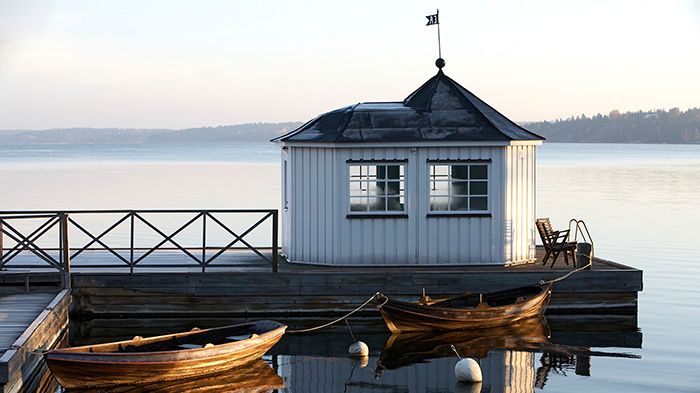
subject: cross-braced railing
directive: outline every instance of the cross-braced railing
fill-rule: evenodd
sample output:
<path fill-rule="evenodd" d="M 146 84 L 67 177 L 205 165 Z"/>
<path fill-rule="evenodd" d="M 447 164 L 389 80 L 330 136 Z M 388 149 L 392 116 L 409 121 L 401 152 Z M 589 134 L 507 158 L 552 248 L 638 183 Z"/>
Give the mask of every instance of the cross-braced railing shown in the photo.
<path fill-rule="evenodd" d="M 131 273 L 137 267 L 155 267 L 162 268 L 199 266 L 204 273 L 208 267 L 244 267 L 264 261 L 271 265 L 274 273 L 278 267 L 278 210 L 81 210 L 53 212 L 42 211 L 0 212 L 0 270 L 7 267 L 26 268 L 48 266 L 69 273 L 72 261 L 80 257 L 81 263 L 73 262 L 74 266 L 82 268 L 104 268 L 127 267 Z M 235 230 L 229 219 L 233 217 L 253 216 L 253 223 L 246 222 L 241 230 Z M 176 228 L 166 229 L 162 222 L 156 222 L 155 218 L 166 216 L 169 224 L 177 223 Z M 260 236 L 259 231 L 266 222 L 270 222 L 270 236 Z M 255 241 L 249 239 L 253 233 L 258 240 L 269 240 L 269 246 L 254 245 Z M 241 256 L 243 251 L 252 252 L 256 260 Z M 145 242 L 154 242 L 145 248 L 137 244 Z M 184 223 L 174 218 L 185 215 Z M 192 235 L 192 228 L 199 233 Z M 95 225 L 105 229 L 96 230 Z M 145 263 L 153 259 L 159 261 Z"/>

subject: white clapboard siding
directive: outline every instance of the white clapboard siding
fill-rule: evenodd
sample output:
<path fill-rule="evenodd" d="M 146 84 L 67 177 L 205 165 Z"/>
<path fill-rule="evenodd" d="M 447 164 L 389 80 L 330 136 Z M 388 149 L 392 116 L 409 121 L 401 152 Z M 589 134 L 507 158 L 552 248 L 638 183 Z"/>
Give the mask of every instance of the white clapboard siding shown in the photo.
<path fill-rule="evenodd" d="M 500 264 L 524 261 L 534 256 L 534 170 L 535 146 L 387 147 L 320 147 L 296 146 L 289 144 L 282 160 L 282 243 L 283 251 L 292 262 L 338 265 L 435 265 Z M 429 217 L 428 160 L 489 160 L 489 217 Z M 349 209 L 348 160 L 405 160 L 405 187 L 407 218 L 350 219 L 346 217 Z"/>
<path fill-rule="evenodd" d="M 534 259 L 535 233 L 535 146 L 524 145 L 526 146 L 509 146 L 505 148 L 506 187 L 505 220 L 506 233 L 504 258 L 506 262 L 515 263 L 527 261 Z"/>

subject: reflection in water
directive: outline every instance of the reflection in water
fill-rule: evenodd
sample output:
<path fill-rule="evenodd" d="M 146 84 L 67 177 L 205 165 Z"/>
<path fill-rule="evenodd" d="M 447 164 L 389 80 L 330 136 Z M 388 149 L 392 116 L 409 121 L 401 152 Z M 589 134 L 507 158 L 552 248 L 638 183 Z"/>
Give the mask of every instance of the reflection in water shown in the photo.
<path fill-rule="evenodd" d="M 550 333 L 545 319 L 537 317 L 521 321 L 508 325 L 485 329 L 477 329 L 442 332 L 431 331 L 427 332 L 406 333 L 394 334 L 387 341 L 381 353 L 376 371 L 379 376 L 385 369 L 389 370 L 412 364 L 423 362 L 429 359 L 455 356 L 451 347 L 453 344 L 461 356 L 465 357 L 486 358 L 490 350 L 499 349 L 537 350 L 549 340 Z"/>
<path fill-rule="evenodd" d="M 537 318 L 521 321 L 511 326 L 467 331 L 390 335 L 379 317 L 356 319 L 353 324 L 356 338 L 366 342 L 370 349 L 370 357 L 358 360 L 347 356 L 348 345 L 353 341 L 344 326 L 335 326 L 317 333 L 301 335 L 285 335 L 266 358 L 273 368 L 261 361 L 258 366 L 263 365 L 273 381 L 284 381 L 284 387 L 275 387 L 280 392 L 298 393 L 315 392 L 473 392 L 533 392 L 537 389 L 557 389 L 556 377 L 567 376 L 567 383 L 574 376 L 606 373 L 605 367 L 592 369 L 590 359 L 633 358 L 639 356 L 620 352 L 620 348 L 641 348 L 641 334 L 638 330 L 635 316 L 620 317 L 611 324 L 611 318 L 605 317 L 605 323 L 596 316 L 580 316 L 573 320 L 553 317 L 552 321 Z M 215 318 L 187 319 L 110 319 L 72 320 L 70 342 L 74 345 L 111 341 L 140 334 L 153 335 L 168 329 L 182 330 L 194 326 L 206 327 L 245 322 L 239 319 Z M 233 369 L 229 374 L 179 383 L 133 387 L 118 392 L 199 391 L 259 391 L 274 388 L 269 386 L 254 386 L 237 387 L 234 383 L 247 381 L 248 377 Z M 462 355 L 479 357 L 484 378 L 481 386 L 459 383 L 453 374 L 457 359 L 449 344 L 454 344 Z M 302 321 L 286 321 L 293 325 L 303 325 Z M 252 377 L 253 382 L 259 382 L 259 377 Z M 183 386 L 188 390 L 174 390 Z"/>
<path fill-rule="evenodd" d="M 139 393 L 154 392 L 183 393 L 187 392 L 206 393 L 231 392 L 244 393 L 261 393 L 284 388 L 283 380 L 269 364 L 260 359 L 258 359 L 245 365 L 224 372 L 202 376 L 195 378 L 130 386 L 122 386 L 111 389 L 89 390 L 67 390 L 67 392 L 95 393 L 99 392 L 112 393 Z"/>

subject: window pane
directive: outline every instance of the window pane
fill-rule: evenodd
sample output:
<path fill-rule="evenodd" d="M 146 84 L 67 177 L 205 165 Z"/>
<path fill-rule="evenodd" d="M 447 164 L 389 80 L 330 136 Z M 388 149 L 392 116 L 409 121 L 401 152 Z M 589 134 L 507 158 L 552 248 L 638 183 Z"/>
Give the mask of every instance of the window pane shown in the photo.
<path fill-rule="evenodd" d="M 376 195 L 385 195 L 386 193 L 386 182 L 384 181 L 375 181 L 374 184 L 376 188 Z M 369 195 L 372 196 L 372 194 Z"/>
<path fill-rule="evenodd" d="M 470 200 L 470 210 L 485 211 L 487 210 L 487 197 L 471 197 Z"/>
<path fill-rule="evenodd" d="M 374 197 L 370 197 L 369 200 L 369 211 L 385 211 L 386 209 L 386 198 Z"/>
<path fill-rule="evenodd" d="M 487 179 L 487 166 L 485 165 L 471 165 L 470 170 L 470 179 Z"/>
<path fill-rule="evenodd" d="M 452 197 L 451 200 L 450 210 L 454 211 L 463 210 L 467 210 L 468 208 L 467 202 L 468 203 L 467 197 Z"/>
<path fill-rule="evenodd" d="M 367 183 L 363 183 L 367 188 L 369 196 L 373 196 L 380 195 L 380 190 L 383 194 L 383 182 L 382 185 L 378 187 L 378 182 L 374 181 L 372 181 Z"/>
<path fill-rule="evenodd" d="M 390 179 L 400 179 L 402 174 L 400 168 L 403 166 L 399 165 L 388 165 L 386 168 L 387 177 L 385 178 Z"/>
<path fill-rule="evenodd" d="M 487 195 L 487 182 L 485 181 L 474 181 L 470 183 L 470 195 Z"/>
<path fill-rule="evenodd" d="M 391 181 L 386 183 L 387 187 L 385 192 L 389 195 L 399 195 L 401 190 L 401 182 L 397 181 Z"/>
<path fill-rule="evenodd" d="M 386 177 L 386 166 L 382 166 L 384 165 L 380 166 L 376 166 L 376 171 L 378 180 L 379 179 L 385 179 Z"/>
<path fill-rule="evenodd" d="M 467 165 L 452 165 L 451 175 L 453 179 L 468 179 L 468 172 L 469 166 Z"/>
<path fill-rule="evenodd" d="M 431 181 L 430 183 L 431 191 L 431 195 L 442 195 L 447 196 L 448 194 L 448 184 L 450 184 L 446 181 Z"/>
<path fill-rule="evenodd" d="M 436 178 L 447 178 L 449 173 L 449 166 L 447 165 L 431 165 L 432 170 L 431 171 L 431 177 Z"/>
<path fill-rule="evenodd" d="M 448 204 L 449 198 L 447 197 L 431 197 L 430 200 L 430 210 L 433 211 L 444 211 L 448 210 Z"/>
<path fill-rule="evenodd" d="M 367 198 L 350 198 L 350 210 L 353 211 L 366 211 L 367 209 Z"/>
<path fill-rule="evenodd" d="M 390 211 L 403 211 L 403 198 L 397 197 L 389 197 L 387 200 L 387 210 Z"/>
<path fill-rule="evenodd" d="M 451 195 L 468 195 L 467 188 L 468 182 L 457 182 L 453 181 L 452 183 L 451 181 Z"/>
<path fill-rule="evenodd" d="M 362 170 L 361 171 L 362 166 L 358 165 L 351 165 L 350 168 L 350 178 L 352 179 L 359 180 L 360 176 L 361 176 Z"/>
<path fill-rule="evenodd" d="M 365 195 L 366 193 L 366 186 L 363 191 L 362 183 L 353 181 L 349 183 L 350 187 L 350 195 L 353 196 L 358 196 Z"/>
<path fill-rule="evenodd" d="M 367 175 L 368 179 L 376 179 L 377 177 L 377 166 L 373 165 L 370 165 L 366 167 L 367 169 Z"/>

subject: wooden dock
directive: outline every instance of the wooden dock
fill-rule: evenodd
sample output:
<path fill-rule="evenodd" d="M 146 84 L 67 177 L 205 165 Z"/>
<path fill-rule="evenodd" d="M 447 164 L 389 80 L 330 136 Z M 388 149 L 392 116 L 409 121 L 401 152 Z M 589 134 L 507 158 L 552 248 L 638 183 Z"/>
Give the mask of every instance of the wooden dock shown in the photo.
<path fill-rule="evenodd" d="M 0 392 L 8 392 L 33 391 L 46 382 L 46 376 L 42 371 L 44 364 L 41 356 L 31 351 L 53 348 L 64 343 L 67 337 L 67 330 L 69 319 L 70 292 L 66 290 L 58 291 L 0 293 Z M 13 286 L 7 283 L 7 276 L 0 276 L 6 285 L 2 287 L 5 292 Z"/>
<path fill-rule="evenodd" d="M 336 267 L 280 263 L 276 273 L 271 272 L 269 263 L 245 250 L 232 250 L 219 257 L 225 267 L 208 266 L 205 274 L 183 254 L 174 251 L 155 254 L 152 260 L 131 272 L 128 266 L 117 267 L 106 263 L 110 256 L 108 252 L 90 251 L 80 256 L 90 264 L 74 263 L 71 268 L 73 303 L 73 312 L 77 315 L 143 315 L 169 317 L 174 315 L 207 316 L 327 315 L 343 313 L 361 303 L 377 291 L 403 299 L 415 299 L 424 287 L 429 295 L 444 295 L 464 292 L 489 291 L 531 284 L 558 277 L 573 269 L 572 265 L 565 265 L 561 257 L 552 269 L 541 264 L 542 250 L 538 249 L 536 263 L 511 266 L 487 266 Z M 548 314 L 595 313 L 637 314 L 637 293 L 643 288 L 641 270 L 596 257 L 591 270 L 579 272 L 555 286 Z M 42 266 L 24 270 L 30 287 L 54 285 L 60 281 L 60 274 Z M 269 256 L 271 250 L 261 250 Z"/>
<path fill-rule="evenodd" d="M 424 287 L 428 294 L 439 295 L 453 294 L 468 291 L 488 291 L 533 284 L 563 275 L 574 267 L 564 265 L 560 259 L 553 270 L 538 263 L 508 267 L 498 266 L 403 267 L 325 267 L 280 263 L 278 273 L 271 273 L 267 264 L 248 265 L 237 268 L 209 268 L 205 274 L 189 267 L 161 269 L 153 267 L 130 274 L 112 269 L 98 271 L 76 267 L 72 275 L 75 314 L 99 316 L 113 315 L 130 316 L 143 315 L 169 317 L 176 315 L 203 316 L 296 316 L 329 315 L 343 313 L 361 303 L 377 291 L 404 299 L 415 299 Z M 642 271 L 603 259 L 596 259 L 591 270 L 579 272 L 555 286 L 549 314 L 611 313 L 634 315 L 637 310 L 637 293 L 642 290 Z"/>

